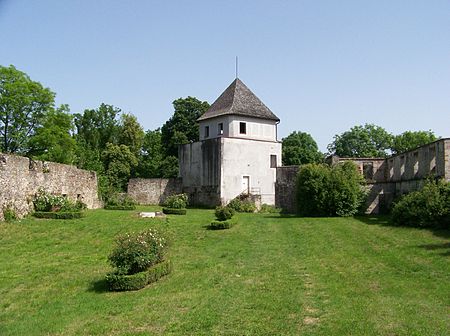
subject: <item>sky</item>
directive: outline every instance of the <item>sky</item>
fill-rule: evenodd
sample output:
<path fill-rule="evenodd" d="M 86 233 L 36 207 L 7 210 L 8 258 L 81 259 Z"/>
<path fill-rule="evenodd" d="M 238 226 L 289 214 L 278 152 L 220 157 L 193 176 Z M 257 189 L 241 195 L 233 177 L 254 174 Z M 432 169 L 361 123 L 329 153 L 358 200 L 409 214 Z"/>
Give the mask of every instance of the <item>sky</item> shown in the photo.
<path fill-rule="evenodd" d="M 52 0 L 0 0 L 0 66 L 13 65 L 56 93 L 56 104 L 69 104 L 72 114 L 97 107 L 102 103 L 113 105 L 135 115 L 145 130 L 159 128 L 173 113 L 172 103 L 176 98 L 191 96 L 212 103 L 235 78 L 235 56 L 239 57 L 239 77 L 281 120 L 278 131 L 279 140 L 294 131 L 306 132 L 312 135 L 323 152 L 334 137 L 356 125 L 374 123 L 395 134 L 410 130 L 433 130 L 437 136 L 450 137 L 450 0 L 297 0 L 293 1 L 271 0 L 184 1 Z"/>

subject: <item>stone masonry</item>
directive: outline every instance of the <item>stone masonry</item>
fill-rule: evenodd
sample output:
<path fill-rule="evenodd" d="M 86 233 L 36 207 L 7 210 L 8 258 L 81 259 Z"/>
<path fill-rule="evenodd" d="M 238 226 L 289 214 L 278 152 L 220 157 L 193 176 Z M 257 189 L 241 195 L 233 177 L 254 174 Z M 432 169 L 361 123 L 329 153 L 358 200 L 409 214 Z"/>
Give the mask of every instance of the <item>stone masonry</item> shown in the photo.
<path fill-rule="evenodd" d="M 180 178 L 152 178 L 148 179 L 140 178 L 134 178 L 129 180 L 127 194 L 139 204 L 144 205 L 152 205 L 163 204 L 167 197 L 174 194 L 178 194 L 182 192 L 182 184 Z"/>
<path fill-rule="evenodd" d="M 0 220 L 3 220 L 3 210 L 8 207 L 14 210 L 19 217 L 23 217 L 34 209 L 32 202 L 34 196 L 40 187 L 51 193 L 55 194 L 66 195 L 69 199 L 74 201 L 79 200 L 85 203 L 89 209 L 92 209 L 101 207 L 97 192 L 97 178 L 95 172 L 83 170 L 77 168 L 73 166 L 50 162 L 34 161 L 26 157 L 4 154 L 0 153 Z"/>

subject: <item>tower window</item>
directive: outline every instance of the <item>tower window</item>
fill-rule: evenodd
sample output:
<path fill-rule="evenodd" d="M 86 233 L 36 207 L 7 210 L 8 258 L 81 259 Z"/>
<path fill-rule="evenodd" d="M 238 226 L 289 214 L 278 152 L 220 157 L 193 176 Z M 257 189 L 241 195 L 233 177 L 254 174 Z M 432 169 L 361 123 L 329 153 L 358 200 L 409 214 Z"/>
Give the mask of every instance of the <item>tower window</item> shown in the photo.
<path fill-rule="evenodd" d="M 205 138 L 208 138 L 209 136 L 209 126 L 205 126 Z"/>
<path fill-rule="evenodd" d="M 219 123 L 218 126 L 218 135 L 222 135 L 223 133 L 223 123 Z"/>
<path fill-rule="evenodd" d="M 246 123 L 244 122 L 240 122 L 240 134 L 246 134 Z"/>
<path fill-rule="evenodd" d="M 276 168 L 277 166 L 277 156 L 275 155 L 270 155 L 270 168 Z"/>

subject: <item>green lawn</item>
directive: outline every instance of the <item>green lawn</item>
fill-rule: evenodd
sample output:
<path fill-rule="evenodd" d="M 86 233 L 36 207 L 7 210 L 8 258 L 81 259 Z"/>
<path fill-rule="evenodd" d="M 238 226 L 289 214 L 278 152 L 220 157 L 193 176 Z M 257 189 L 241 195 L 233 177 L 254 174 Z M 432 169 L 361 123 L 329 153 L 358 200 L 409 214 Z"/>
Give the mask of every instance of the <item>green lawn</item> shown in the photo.
<path fill-rule="evenodd" d="M 354 219 L 342 218 L 297 218 L 266 214 L 238 214 L 238 224 L 230 230 L 212 231 L 205 227 L 213 218 L 212 210 L 189 210 L 187 216 L 169 216 L 169 220 L 138 219 L 135 212 L 98 210 L 89 212 L 86 218 L 75 220 L 46 220 L 28 219 L 13 223 L 0 223 L 0 335 L 446 335 L 450 329 L 450 232 L 385 226 L 383 219 L 371 218 Z M 169 255 L 173 263 L 173 273 L 141 291 L 116 293 L 105 291 L 104 274 L 110 270 L 107 260 L 115 236 L 121 232 L 142 230 L 147 227 L 157 227 L 169 234 L 171 243 Z"/>

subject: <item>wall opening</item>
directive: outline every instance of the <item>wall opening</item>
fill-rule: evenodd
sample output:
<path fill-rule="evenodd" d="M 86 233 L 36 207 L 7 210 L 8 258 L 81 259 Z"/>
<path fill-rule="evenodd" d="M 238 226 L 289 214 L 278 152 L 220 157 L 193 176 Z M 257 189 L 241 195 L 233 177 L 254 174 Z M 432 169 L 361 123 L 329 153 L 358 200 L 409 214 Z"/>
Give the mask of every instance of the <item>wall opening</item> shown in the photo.
<path fill-rule="evenodd" d="M 277 166 L 277 156 L 275 155 L 270 155 L 270 168 L 276 168 Z"/>
<path fill-rule="evenodd" d="M 223 123 L 219 123 L 218 126 L 218 135 L 223 135 Z"/>
<path fill-rule="evenodd" d="M 374 176 L 373 167 L 373 163 L 371 162 L 364 162 L 363 165 L 363 175 L 366 180 L 373 180 L 373 174 Z"/>
<path fill-rule="evenodd" d="M 209 137 L 209 126 L 205 126 L 204 133 L 204 137 L 207 138 Z"/>
<path fill-rule="evenodd" d="M 240 134 L 246 134 L 246 123 L 244 122 L 240 122 Z"/>

